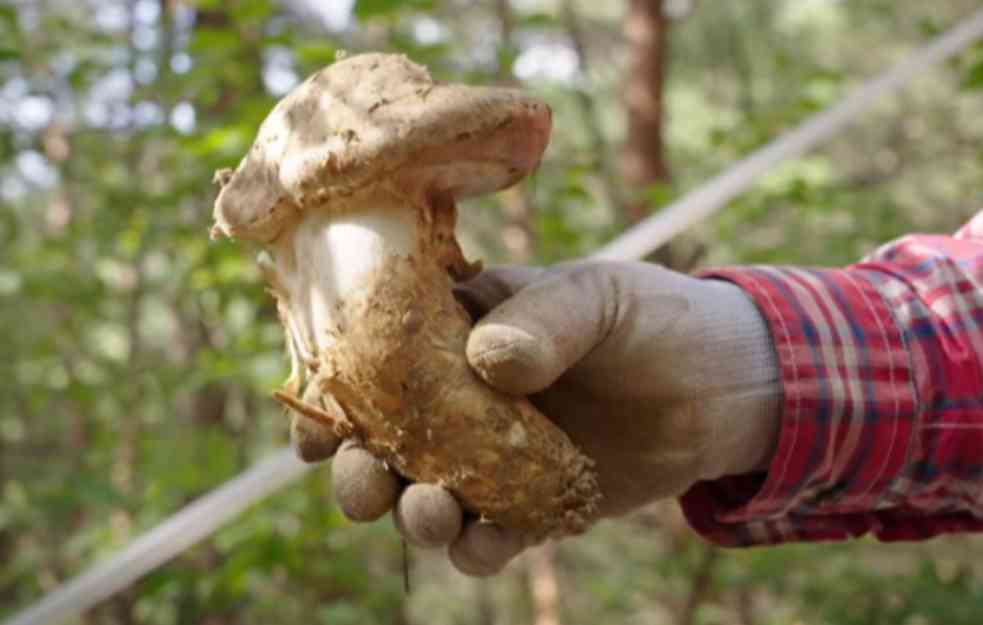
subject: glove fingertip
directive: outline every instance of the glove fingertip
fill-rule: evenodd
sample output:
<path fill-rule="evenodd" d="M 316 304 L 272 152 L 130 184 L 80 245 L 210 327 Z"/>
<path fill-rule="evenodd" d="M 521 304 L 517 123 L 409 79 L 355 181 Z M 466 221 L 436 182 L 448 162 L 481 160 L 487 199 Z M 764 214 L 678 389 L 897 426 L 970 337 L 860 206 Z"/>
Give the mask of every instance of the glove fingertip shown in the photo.
<path fill-rule="evenodd" d="M 448 547 L 448 557 L 455 568 L 463 574 L 474 577 L 488 577 L 501 572 L 505 565 L 523 549 L 523 539 L 519 533 L 502 528 L 494 524 L 482 522 L 473 522 L 466 527 L 459 538 Z"/>
<path fill-rule="evenodd" d="M 340 438 L 327 426 L 302 415 L 295 413 L 291 416 L 290 433 L 290 442 L 297 456 L 306 463 L 314 463 L 323 461 L 335 454 L 341 442 Z"/>
<path fill-rule="evenodd" d="M 332 463 L 332 486 L 335 498 L 343 514 L 350 520 L 364 522 L 377 520 L 394 507 L 399 496 L 400 484 L 399 478 L 380 460 L 364 449 L 346 441 L 341 447 Z"/>
<path fill-rule="evenodd" d="M 541 391 L 555 381 L 556 374 L 560 369 L 547 341 L 540 340 L 519 328 L 501 322 L 487 322 L 478 325 L 469 336 L 466 348 L 467 359 L 478 375 L 490 385 L 503 392 L 515 395 L 526 395 Z"/>
<path fill-rule="evenodd" d="M 463 524 L 463 511 L 453 495 L 446 489 L 438 485 L 417 483 L 411 485 L 404 490 L 394 510 L 394 521 L 397 528 L 405 539 L 415 546 L 426 548 L 436 548 L 449 545 L 460 535 Z"/>

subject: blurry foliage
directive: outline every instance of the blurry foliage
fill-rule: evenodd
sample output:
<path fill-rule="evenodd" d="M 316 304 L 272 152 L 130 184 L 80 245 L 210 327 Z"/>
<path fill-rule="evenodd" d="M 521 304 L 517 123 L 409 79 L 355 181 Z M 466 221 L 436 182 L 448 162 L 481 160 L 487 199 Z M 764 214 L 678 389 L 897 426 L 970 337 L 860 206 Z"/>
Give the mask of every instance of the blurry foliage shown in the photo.
<path fill-rule="evenodd" d="M 586 254 L 617 234 L 617 212 L 603 192 L 621 136 L 619 3 L 577 3 L 588 36 L 589 74 L 576 72 L 557 2 L 524 0 L 505 17 L 490 4 L 452 0 L 358 0 L 352 20 L 326 22 L 304 2 L 185 0 L 8 0 L 0 3 L 0 324 L 6 356 L 0 368 L 0 617 L 26 604 L 286 441 L 286 423 L 267 395 L 286 373 L 275 314 L 245 247 L 208 239 L 212 171 L 236 163 L 275 99 L 300 78 L 331 61 L 338 50 L 401 49 L 443 78 L 486 83 L 516 79 L 554 106 L 556 131 L 547 158 L 523 190 L 531 206 L 532 259 L 549 263 Z M 671 505 L 661 505 L 562 545 L 557 558 L 563 623 L 680 623 L 696 579 L 708 572 L 693 623 L 978 624 L 983 605 L 979 546 L 958 538 L 890 547 L 864 540 L 842 545 L 806 545 L 713 553 L 681 524 Z M 388 522 L 361 527 L 346 522 L 332 504 L 320 469 L 94 611 L 85 623 L 492 623 L 529 621 L 532 608 L 524 565 L 493 581 L 475 582 L 453 574 L 439 557 L 414 553 L 414 594 L 402 596 L 400 546 Z M 900 96 L 887 99 L 827 148 L 779 168 L 720 215 L 685 236 L 708 249 L 704 262 L 848 264 L 889 238 L 914 230 L 949 231 L 983 205 L 983 46 L 976 47 Z M 744 3 L 698 3 L 694 13 L 673 26 L 667 145 L 675 179 L 642 193 L 655 210 L 840 97 L 852 86 L 976 8 L 974 0 L 839 3 L 757 0 Z M 510 259 L 504 204 L 496 197 L 470 201 L 460 231 L 468 252 L 497 262 Z M 577 90 L 590 94 L 606 144 L 598 147 L 584 123 Z M 503 16 L 510 20 L 511 40 L 502 41 Z"/>

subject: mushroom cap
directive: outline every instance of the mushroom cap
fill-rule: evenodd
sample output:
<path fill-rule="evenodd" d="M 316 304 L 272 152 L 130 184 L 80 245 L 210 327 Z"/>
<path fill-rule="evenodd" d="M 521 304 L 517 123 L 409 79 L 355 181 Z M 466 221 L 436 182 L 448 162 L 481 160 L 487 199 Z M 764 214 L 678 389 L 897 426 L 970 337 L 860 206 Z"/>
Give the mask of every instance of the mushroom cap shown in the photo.
<path fill-rule="evenodd" d="M 383 185 L 402 195 L 421 199 L 444 193 L 456 198 L 492 192 L 512 185 L 535 169 L 549 140 L 552 113 L 547 105 L 515 89 L 435 83 L 426 69 L 402 55 L 371 53 L 344 58 L 312 75 L 279 102 L 264 121 L 250 150 L 234 171 L 217 171 L 216 180 L 223 186 L 215 203 L 213 233 L 266 242 L 272 241 L 297 214 L 312 209 L 341 209 L 354 194 Z"/>

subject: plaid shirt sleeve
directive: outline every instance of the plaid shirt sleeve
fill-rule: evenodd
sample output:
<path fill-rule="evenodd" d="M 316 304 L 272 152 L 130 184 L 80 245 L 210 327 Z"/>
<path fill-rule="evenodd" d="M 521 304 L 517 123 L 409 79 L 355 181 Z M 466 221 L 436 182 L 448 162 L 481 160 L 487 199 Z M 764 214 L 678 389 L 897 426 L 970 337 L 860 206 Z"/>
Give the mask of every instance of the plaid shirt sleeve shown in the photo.
<path fill-rule="evenodd" d="M 698 483 L 680 499 L 689 524 L 705 538 L 722 545 L 741 546 L 800 541 L 839 540 L 871 533 L 883 541 L 923 539 L 943 533 L 983 530 L 983 217 L 982 212 L 953 236 L 911 235 L 884 246 L 858 264 L 842 269 L 810 269 L 787 267 L 724 268 L 703 275 L 735 282 L 752 296 L 769 325 L 776 348 L 784 393 L 781 432 L 777 450 L 767 472 Z"/>

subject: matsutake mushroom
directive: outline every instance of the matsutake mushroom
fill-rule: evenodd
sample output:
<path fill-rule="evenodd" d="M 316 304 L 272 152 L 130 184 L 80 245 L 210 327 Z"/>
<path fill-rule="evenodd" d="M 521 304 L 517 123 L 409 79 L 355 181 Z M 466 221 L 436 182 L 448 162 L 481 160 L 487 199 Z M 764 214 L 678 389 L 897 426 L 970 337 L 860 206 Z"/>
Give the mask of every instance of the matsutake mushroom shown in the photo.
<path fill-rule="evenodd" d="M 535 169 L 550 138 L 551 110 L 544 104 L 516 90 L 434 83 L 427 70 L 401 55 L 365 54 L 345 58 L 311 76 L 277 104 L 262 125 L 253 146 L 235 170 L 221 170 L 215 175 L 222 188 L 215 204 L 213 233 L 262 243 L 260 265 L 277 303 L 292 363 L 292 374 L 275 396 L 287 406 L 324 425 L 339 438 L 352 438 L 409 479 L 445 487 L 472 513 L 538 537 L 581 531 L 599 496 L 590 460 L 578 451 L 564 433 L 523 398 L 510 397 L 488 387 L 470 369 L 464 354 L 472 320 L 452 294 L 453 283 L 479 272 L 479 264 L 465 261 L 455 236 L 456 199 L 505 189 Z"/>

